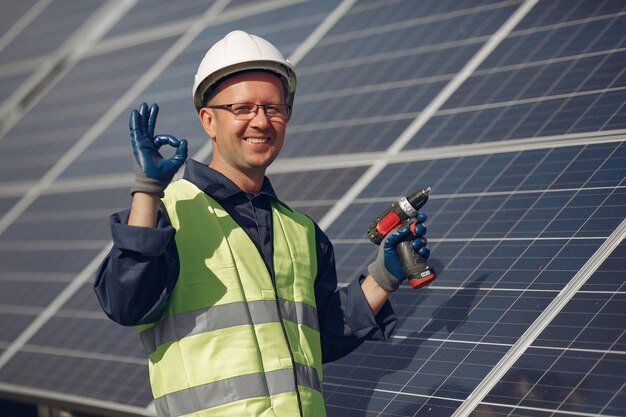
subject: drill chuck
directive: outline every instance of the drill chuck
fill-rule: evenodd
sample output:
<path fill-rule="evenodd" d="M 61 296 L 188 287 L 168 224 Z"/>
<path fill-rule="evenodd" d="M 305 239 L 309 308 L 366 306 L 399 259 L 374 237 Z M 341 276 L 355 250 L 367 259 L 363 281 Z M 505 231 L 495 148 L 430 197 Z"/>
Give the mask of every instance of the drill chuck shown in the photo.
<path fill-rule="evenodd" d="M 400 226 L 408 220 L 413 219 L 417 216 L 419 209 L 426 204 L 431 188 L 429 188 L 419 190 L 405 197 L 394 203 L 375 219 L 368 228 L 368 236 L 371 241 L 376 244 L 380 244 L 386 235 L 392 230 Z"/>

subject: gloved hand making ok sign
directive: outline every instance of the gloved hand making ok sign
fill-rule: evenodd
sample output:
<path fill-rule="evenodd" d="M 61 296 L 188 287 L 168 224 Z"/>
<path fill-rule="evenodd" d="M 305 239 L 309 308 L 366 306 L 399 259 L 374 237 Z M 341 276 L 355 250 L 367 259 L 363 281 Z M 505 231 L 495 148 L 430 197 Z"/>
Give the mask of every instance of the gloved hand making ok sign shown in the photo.
<path fill-rule="evenodd" d="M 424 236 L 427 230 L 423 223 L 427 217 L 425 214 L 419 213 L 417 217 L 416 224 L 413 233 L 408 227 L 404 226 L 398 228 L 390 232 L 381 243 L 377 257 L 368 267 L 368 272 L 381 287 L 390 292 L 397 290 L 406 276 L 396 250 L 396 246 L 404 241 L 411 240 L 411 246 L 422 258 L 427 259 L 430 254 L 430 250 L 426 246 L 426 239 Z"/>
<path fill-rule="evenodd" d="M 179 139 L 171 135 L 160 135 L 154 136 L 154 131 L 159 108 L 157 104 L 152 104 L 149 109 L 147 103 L 142 103 L 138 111 L 133 109 L 130 116 L 129 125 L 134 156 L 133 167 L 135 174 L 135 182 L 132 187 L 131 194 L 138 191 L 157 195 L 162 197 L 164 190 L 171 181 L 175 174 L 185 161 L 188 155 L 187 140 Z M 159 148 L 166 144 L 176 148 L 176 153 L 171 159 L 165 159 L 159 152 Z"/>

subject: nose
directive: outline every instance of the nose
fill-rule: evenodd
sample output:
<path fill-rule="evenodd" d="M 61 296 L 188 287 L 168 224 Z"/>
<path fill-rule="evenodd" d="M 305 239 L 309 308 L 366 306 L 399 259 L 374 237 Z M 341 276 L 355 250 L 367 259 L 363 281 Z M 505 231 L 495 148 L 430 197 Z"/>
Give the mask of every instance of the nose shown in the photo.
<path fill-rule="evenodd" d="M 251 121 L 250 122 L 251 125 L 256 128 L 261 129 L 266 129 L 269 124 L 269 120 L 265 112 L 265 110 L 263 106 L 257 106 L 257 110 L 255 115 Z"/>

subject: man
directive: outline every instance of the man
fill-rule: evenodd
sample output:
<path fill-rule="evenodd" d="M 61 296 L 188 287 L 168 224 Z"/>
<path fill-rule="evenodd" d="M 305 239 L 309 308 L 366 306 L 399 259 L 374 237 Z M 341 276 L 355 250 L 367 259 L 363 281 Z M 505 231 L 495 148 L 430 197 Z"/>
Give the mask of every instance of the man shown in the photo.
<path fill-rule="evenodd" d="M 236 30 L 215 44 L 206 54 L 196 74 L 193 94 L 200 121 L 213 144 L 212 162 L 207 166 L 192 160 L 187 162 L 183 179 L 169 183 L 187 156 L 187 142 L 169 135 L 154 135 L 158 106 L 143 104 L 131 113 L 130 126 L 136 176 L 130 211 L 114 214 L 111 223 L 114 246 L 98 271 L 94 289 L 107 316 L 123 325 L 137 325 L 149 359 L 150 380 L 158 415 L 281 416 L 324 416 L 325 410 L 321 391 L 322 363 L 339 359 L 366 340 L 387 340 L 397 322 L 387 299 L 405 277 L 394 248 L 400 241 L 412 238 L 414 248 L 427 258 L 428 250 L 422 237 L 426 229 L 419 224 L 414 238 L 406 228 L 397 229 L 386 238 L 367 275 L 338 290 L 332 243 L 310 218 L 286 206 L 277 197 L 264 172 L 281 151 L 296 89 L 296 76 L 292 66 L 273 45 L 264 39 Z M 176 148 L 176 155 L 165 160 L 157 149 L 166 144 Z"/>

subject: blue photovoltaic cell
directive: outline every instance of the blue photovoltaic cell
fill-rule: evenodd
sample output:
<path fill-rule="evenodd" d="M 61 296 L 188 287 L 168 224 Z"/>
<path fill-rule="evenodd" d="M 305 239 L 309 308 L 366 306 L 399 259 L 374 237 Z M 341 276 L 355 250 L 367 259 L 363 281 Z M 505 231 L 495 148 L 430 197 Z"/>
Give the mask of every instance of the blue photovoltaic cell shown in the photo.
<path fill-rule="evenodd" d="M 324 154 L 329 155 L 350 151 L 363 152 L 381 150 L 392 143 L 392 138 L 399 136 L 409 124 L 411 120 L 405 120 L 381 122 L 377 122 L 375 118 L 368 118 L 363 121 L 357 120 L 350 123 L 340 122 L 331 125 L 326 123 L 309 126 L 304 125 L 288 128 L 288 135 L 282 154 L 286 157 L 293 157 Z"/>
<path fill-rule="evenodd" d="M 65 216 L 50 216 L 50 220 L 35 221 L 37 220 L 16 222 L 4 232 L 0 241 L 28 241 L 32 242 L 40 240 L 47 241 L 55 241 L 62 242 L 68 240 L 88 240 L 102 239 L 102 244 L 110 239 L 110 230 L 107 224 L 103 224 L 102 219 L 102 212 L 98 211 L 88 219 L 84 214 L 79 222 Z"/>
<path fill-rule="evenodd" d="M 360 25 L 359 30 L 352 23 L 352 31 L 330 36 L 309 53 L 298 67 L 301 84 L 296 100 L 297 107 L 289 128 L 289 138 L 282 155 L 297 156 L 385 150 L 444 86 L 447 82 L 475 52 L 484 40 L 484 36 L 491 34 L 510 12 L 511 7 L 477 11 L 473 8 L 459 15 L 440 14 L 437 19 L 429 19 L 420 14 L 420 9 L 406 3 L 401 7 L 384 11 L 409 23 L 397 29 L 382 23 L 380 9 L 355 14 Z M 448 25 L 462 27 L 459 31 L 440 31 Z M 463 39 L 463 46 L 453 43 Z M 372 30 L 378 25 L 382 26 L 380 30 Z M 466 39 L 477 39 L 468 44 Z"/>
<path fill-rule="evenodd" d="M 440 276 L 434 287 L 415 292 L 403 287 L 393 300 L 400 319 L 393 343 L 410 346 L 417 343 L 413 359 L 421 358 L 419 341 L 445 340 L 437 350 L 427 353 L 426 367 L 405 372 L 405 365 L 389 370 L 389 365 L 381 360 L 383 353 L 369 353 L 367 349 L 386 349 L 388 345 L 366 343 L 358 352 L 365 352 L 360 364 L 366 370 L 348 371 L 354 365 L 348 357 L 326 367 L 332 387 L 358 386 L 367 380 L 367 389 L 354 404 L 366 404 L 361 410 L 379 411 L 384 415 L 394 415 L 391 410 L 402 405 L 394 399 L 386 401 L 387 409 L 374 409 L 368 403 L 372 388 L 386 392 L 400 392 L 396 396 L 412 405 L 405 405 L 419 416 L 429 410 L 429 415 L 449 415 L 452 405 L 424 399 L 429 396 L 461 399 L 475 388 L 502 356 L 498 354 L 489 354 L 481 367 L 465 358 L 450 357 L 460 344 L 467 344 L 469 352 L 489 346 L 497 346 L 505 353 L 539 316 L 622 220 L 626 207 L 626 193 L 613 187 L 624 184 L 624 172 L 620 165 L 624 157 L 624 146 L 620 143 L 604 144 L 463 158 L 389 165 L 329 230 L 335 245 L 340 280 L 352 279 L 356 271 L 364 271 L 375 253 L 373 246 L 365 240 L 364 233 L 369 222 L 391 201 L 419 187 L 433 185 L 433 195 L 423 211 L 431 216 L 427 222 L 429 235 L 441 237 L 441 241 L 431 241 L 432 255 L 430 259 Z M 337 405 L 332 415 L 362 415 Z M 375 369 L 378 365 L 385 376 L 377 379 Z M 487 195 L 463 196 L 481 190 Z M 439 200 L 436 189 L 448 195 Z M 386 384 L 391 379 L 398 381 L 396 387 Z M 374 375 L 368 379 L 355 373 Z M 326 393 L 332 405 L 333 393 Z M 362 244 L 354 243 L 352 239 L 362 239 Z M 429 390 L 419 390 L 420 383 Z M 426 182 L 431 175 L 436 181 Z M 395 178 L 408 178 L 403 183 Z M 577 236 L 585 239 L 570 240 Z"/>
<path fill-rule="evenodd" d="M 598 349 L 619 352 L 624 350 L 625 342 L 623 324 L 626 317 L 626 301 L 622 289 L 624 285 L 626 242 L 622 242 L 593 274 L 581 289 L 550 324 L 533 345 L 538 346 L 579 349 Z M 570 333 L 563 337 L 558 336 L 564 333 Z M 606 284 L 612 285 L 607 289 Z"/>
<path fill-rule="evenodd" d="M 626 319 L 626 300 L 616 287 L 608 291 L 589 291 L 608 281 L 623 287 L 625 269 L 624 256 L 626 245 L 622 242 L 563 309 L 550 323 L 529 349 L 498 383 L 484 401 L 491 404 L 478 406 L 477 412 L 491 412 L 518 416 L 532 408 L 556 410 L 563 412 L 611 415 L 623 415 L 626 411 L 625 403 L 626 363 L 623 359 L 626 343 L 623 324 Z M 494 405 L 500 402 L 503 406 Z"/>
<path fill-rule="evenodd" d="M 624 8 L 623 2 L 610 0 L 602 0 L 591 2 L 584 0 L 560 0 L 558 1 L 540 1 L 532 9 L 524 20 L 517 25 L 516 29 L 523 30 L 535 27 L 553 25 L 558 25 L 566 21 L 575 21 L 576 19 L 600 16 L 622 12 Z"/>
<path fill-rule="evenodd" d="M 42 308 L 47 306 L 62 290 L 68 284 L 62 281 L 52 282 L 46 282 L 31 280 L 24 280 L 17 276 L 12 279 L 11 274 L 7 272 L 7 276 L 1 280 L 2 292 L 0 295 L 0 304 L 7 305 L 19 303 L 20 306 L 38 307 Z"/>
<path fill-rule="evenodd" d="M 6 344 L 7 346 L 16 339 L 35 318 L 32 314 L 4 313 L 0 317 L 0 344 Z"/>
<path fill-rule="evenodd" d="M 335 201 L 343 195 L 365 171 L 366 167 L 356 167 L 352 168 L 341 168 L 329 170 L 308 171 L 302 172 L 269 174 L 268 176 L 278 197 L 286 202 L 310 201 L 316 201 L 320 202 L 327 201 L 331 202 Z M 305 188 L 307 193 L 302 193 Z"/>
<path fill-rule="evenodd" d="M 60 280 L 51 282 L 31 280 L 24 280 L 24 274 L 17 274 L 4 270 L 0 280 L 0 287 L 3 289 L 0 292 L 0 305 L 3 306 L 3 311 L 0 315 L 0 343 L 4 342 L 9 343 L 13 342 L 46 306 L 64 289 L 67 284 L 64 280 Z"/>
<path fill-rule="evenodd" d="M 515 139 L 577 133 L 588 131 L 622 129 L 626 127 L 626 118 L 623 114 L 624 106 L 625 89 L 566 98 L 558 98 L 545 102 L 540 100 L 530 103 L 524 102 L 510 107 L 508 103 L 485 110 L 447 114 L 442 110 L 441 115 L 435 116 L 415 137 L 407 146 L 407 149 L 435 145 L 477 143 L 506 139 Z M 595 107 L 591 111 L 588 107 Z"/>
<path fill-rule="evenodd" d="M 65 0 L 53 0 L 7 45 L 0 52 L 0 62 L 4 63 L 32 58 L 38 58 L 49 53 L 54 52 L 97 10 L 102 3 L 96 0 L 92 0 L 77 2 Z M 9 7 L 3 3 L 3 9 Z M 12 4 L 9 9 L 13 8 Z"/>
<path fill-rule="evenodd" d="M 623 32 L 621 28 L 624 23 L 623 9 L 624 5 L 619 2 L 610 2 L 616 5 L 620 5 L 621 10 L 591 18 L 585 15 L 577 15 L 578 19 L 570 19 L 559 25 L 543 25 L 536 21 L 532 22 L 534 27 L 524 30 L 515 29 L 511 34 L 483 63 L 477 71 L 479 73 L 498 68 L 526 63 L 541 62 L 547 59 L 567 62 L 577 57 L 581 58 L 602 54 L 608 51 L 621 48 L 624 44 Z M 535 47 L 521 47 L 525 44 Z M 524 21 L 531 22 L 529 17 Z M 600 2 L 586 4 L 602 4 Z M 512 54 L 513 49 L 516 53 Z"/>
<path fill-rule="evenodd" d="M 625 174 L 619 164 L 624 160 L 625 145 L 617 143 L 500 154 L 451 160 L 422 161 L 403 164 L 390 164 L 362 194 L 364 209 L 344 213 L 329 229 L 330 236 L 336 238 L 354 238 L 363 236 L 371 220 L 392 200 L 420 188 L 433 187 L 432 197 L 423 211 L 430 213 L 431 219 L 444 224 L 432 234 L 444 237 L 473 237 L 478 231 L 486 237 L 503 237 L 508 234 L 514 237 L 556 236 L 560 227 L 571 228 L 565 236 L 570 236 L 572 231 L 583 232 L 585 223 L 567 225 L 566 220 L 581 219 L 577 212 L 563 211 L 563 207 L 579 208 L 589 215 L 609 197 L 617 205 L 621 204 L 621 191 L 603 187 L 614 187 L 623 183 Z M 606 224 L 601 231 L 613 230 L 615 219 L 602 219 Z M 487 192 L 484 196 L 463 196 L 463 193 Z M 532 225 L 524 225 L 524 216 L 532 216 Z M 580 187 L 598 187 L 598 189 L 576 190 Z M 535 227 L 536 230 L 524 231 L 525 227 Z M 457 198 L 449 198 L 448 194 L 458 194 Z M 443 217 L 436 217 L 440 210 Z M 613 211 L 618 218 L 619 212 Z"/>
<path fill-rule="evenodd" d="M 278 174 L 270 174 L 269 177 L 278 197 L 291 207 L 299 210 L 308 215 L 316 221 L 320 220 L 332 206 L 337 199 L 341 197 L 364 172 L 365 167 L 356 167 L 354 168 L 326 170 L 322 171 Z M 314 201 L 310 197 L 314 195 Z M 303 193 L 306 188 L 307 192 Z"/>
<path fill-rule="evenodd" d="M 483 71 L 484 75 L 477 75 L 470 78 L 446 103 L 444 108 L 448 109 L 468 107 L 490 103 L 499 103 L 511 100 L 522 100 L 545 96 L 557 96 L 554 100 L 558 100 L 558 96 L 574 92 L 587 92 L 587 95 L 594 96 L 596 90 L 616 89 L 623 88 L 626 83 L 626 78 L 623 73 L 623 63 L 626 58 L 626 51 L 606 53 L 582 58 L 572 58 L 552 64 L 547 64 L 540 66 L 530 66 L 494 73 Z M 495 89 L 484 88 L 489 85 L 497 85 Z M 593 73 L 594 77 L 590 78 L 588 73 Z M 626 25 L 626 15 L 623 24 Z"/>
<path fill-rule="evenodd" d="M 110 212 L 114 210 L 123 208 L 128 205 L 130 189 L 125 187 L 120 189 L 113 189 L 104 191 L 100 190 L 90 190 L 73 193 L 57 193 L 48 195 L 44 195 L 37 199 L 23 215 L 27 218 L 31 217 L 45 216 L 46 213 L 65 213 L 75 211 L 80 204 L 80 210 L 89 213 L 98 210 Z"/>
<path fill-rule="evenodd" d="M 36 273 L 43 272 L 66 273 L 77 273 L 81 271 L 88 262 L 92 260 L 99 251 L 95 251 L 89 248 L 82 250 L 77 249 L 64 251 L 62 250 L 38 250 L 34 248 L 31 250 L 25 250 L 13 249 L 5 247 L 0 252 L 0 262 L 3 270 L 8 271 L 27 272 Z"/>
<path fill-rule="evenodd" d="M 623 273 L 626 263 L 626 245 L 623 241 L 593 274 L 593 279 L 588 280 L 581 289 L 581 291 L 623 292 L 626 287 L 626 282 Z M 626 350 L 626 346 L 624 346 L 622 341 L 619 349 Z"/>
<path fill-rule="evenodd" d="M 474 53 L 479 48 L 483 38 L 479 37 L 466 44 L 444 44 L 421 48 L 408 48 L 394 53 L 378 50 L 371 56 L 348 59 L 339 58 L 328 63 L 304 62 L 298 66 L 299 78 L 305 83 L 301 93 L 303 102 L 334 95 L 353 95 L 371 92 L 395 92 L 403 87 L 417 86 L 450 79 Z M 347 40 L 338 44 L 344 48 L 350 48 L 355 41 Z M 318 46 L 319 54 L 336 45 Z"/>
<path fill-rule="evenodd" d="M 120 356 L 138 359 L 134 365 L 147 363 L 146 357 L 135 328 L 119 326 L 105 317 L 89 318 L 63 310 L 59 313 L 60 317 L 56 317 L 47 322 L 45 326 L 30 340 L 28 344 L 58 348 L 75 349 L 80 351 Z M 101 338 L 101 334 L 108 334 L 107 338 Z"/>
<path fill-rule="evenodd" d="M 358 58 L 374 56 L 381 53 L 392 54 L 399 51 L 411 53 L 413 48 L 421 48 L 493 34 L 514 8 L 513 6 L 493 8 L 469 8 L 465 10 L 458 10 L 451 14 L 427 12 L 409 2 L 404 2 L 401 7 L 391 8 L 380 5 L 384 12 L 376 8 L 360 13 L 349 14 L 335 30 L 338 34 L 330 33 L 302 62 L 303 67 L 313 64 L 333 64 L 340 60 L 352 60 Z M 455 31 L 445 30 L 449 25 L 459 28 Z M 348 26 L 349 30 L 344 30 L 344 21 Z M 422 70 L 415 67 L 416 72 Z M 389 73 L 393 80 L 394 75 Z"/>
<path fill-rule="evenodd" d="M 144 385 L 148 379 L 147 368 L 145 364 L 133 364 L 117 361 L 111 358 L 98 360 L 96 354 L 89 358 L 77 356 L 73 357 L 56 354 L 32 352 L 33 349 L 25 348 L 0 370 L 0 381 L 60 393 L 64 393 L 142 407 L 148 406 L 152 399 L 149 389 L 145 389 Z"/>
<path fill-rule="evenodd" d="M 432 395 L 439 395 L 439 402 L 428 406 L 429 415 L 438 416 L 450 415 L 462 399 L 468 395 L 472 386 L 477 385 L 493 365 L 506 351 L 505 347 L 495 346 L 487 346 L 475 348 L 473 344 L 463 343 L 456 343 L 447 348 L 442 348 L 447 344 L 423 339 L 431 336 L 427 330 L 411 337 L 386 344 L 367 344 L 351 354 L 339 365 L 333 365 L 325 369 L 325 385 L 324 390 L 329 415 L 336 416 L 391 415 L 415 415 L 429 400 Z M 447 319 L 433 320 L 432 326 L 447 326 Z"/>
<path fill-rule="evenodd" d="M 18 86 L 28 78 L 31 74 L 31 72 L 20 72 L 20 73 L 7 76 L 3 75 L 0 75 L 0 104 L 10 97 Z"/>
<path fill-rule="evenodd" d="M 13 2 L 10 7 L 4 7 L 3 12 L 0 16 L 0 35 L 5 35 L 26 12 L 38 1 L 36 0 L 24 0 L 19 2 Z"/>
<path fill-rule="evenodd" d="M 452 0 L 444 0 L 435 2 L 421 2 L 417 3 L 408 1 L 395 2 L 394 7 L 390 7 L 378 1 L 359 1 L 342 19 L 341 24 L 334 27 L 328 32 L 330 38 L 357 30 L 363 30 L 363 20 L 371 21 L 371 26 L 376 26 L 396 28 L 418 23 L 422 24 L 431 21 L 442 20 L 456 15 L 474 13 L 490 9 L 498 9 L 510 7 L 511 3 L 517 3 L 498 0 L 480 0 L 474 1 L 470 4 L 460 4 Z M 391 49 L 398 45 L 390 45 Z M 450 33 L 445 36 L 455 36 Z"/>
<path fill-rule="evenodd" d="M 94 295 L 93 286 L 93 282 L 88 282 L 81 287 L 74 295 L 63 307 L 63 311 L 67 311 L 74 312 L 74 314 L 84 314 L 101 313 L 102 309 Z M 99 314 L 99 318 L 103 318 L 103 316 Z"/>
<path fill-rule="evenodd" d="M 204 13 L 215 2 L 208 2 L 205 0 L 188 0 L 173 2 L 166 0 L 138 0 L 125 16 L 121 18 L 113 28 L 106 34 L 105 39 L 134 32 L 140 29 L 152 28 L 156 28 L 160 25 L 169 25 L 179 21 L 193 18 Z"/>
<path fill-rule="evenodd" d="M 0 215 L 3 215 L 14 206 L 18 199 L 17 197 L 12 197 L 14 198 L 0 198 Z"/>
<path fill-rule="evenodd" d="M 168 39 L 103 55 L 99 55 L 82 60 L 37 103 L 33 109 L 12 128 L 0 142 L 0 177 L 4 182 L 9 178 L 14 181 L 38 179 L 54 165 L 102 116 L 137 79 L 153 61 L 157 58 L 172 41 Z M 133 56 L 133 61 L 127 58 Z"/>
<path fill-rule="evenodd" d="M 532 29 L 514 31 L 455 93 L 418 133 L 406 148 L 420 148 L 434 145 L 471 143 L 626 128 L 625 106 L 626 92 L 623 88 L 626 82 L 623 63 L 626 56 L 622 49 L 625 41 L 623 30 L 626 19 L 622 14 L 598 12 L 595 18 L 589 17 L 588 10 L 579 3 L 562 19 L 572 23 L 555 26 L 535 24 Z M 603 9 L 604 2 L 593 2 L 596 8 Z"/>

